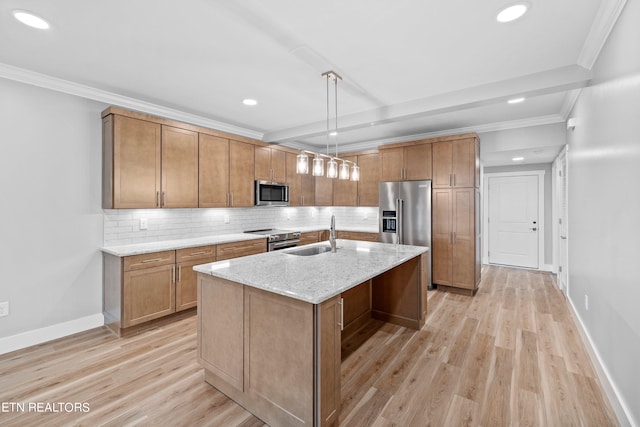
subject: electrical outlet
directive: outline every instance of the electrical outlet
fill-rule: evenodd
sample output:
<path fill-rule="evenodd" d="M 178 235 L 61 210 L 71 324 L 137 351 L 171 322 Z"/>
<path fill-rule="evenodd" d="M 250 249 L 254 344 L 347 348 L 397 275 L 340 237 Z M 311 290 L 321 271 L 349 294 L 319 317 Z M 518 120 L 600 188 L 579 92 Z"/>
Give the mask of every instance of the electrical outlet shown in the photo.
<path fill-rule="evenodd" d="M 142 218 L 141 217 L 139 227 L 140 225 L 140 230 L 147 230 L 148 228 L 148 219 L 146 218 Z"/>
<path fill-rule="evenodd" d="M 230 222 L 230 216 L 228 215 L 224 215 L 224 222 L 225 224 L 229 224 Z"/>
<path fill-rule="evenodd" d="M 9 302 L 4 302 L 0 303 L 0 317 L 4 317 L 9 315 Z"/>
<path fill-rule="evenodd" d="M 585 294 L 585 308 L 588 312 L 589 308 L 589 301 L 588 296 L 589 295 Z"/>

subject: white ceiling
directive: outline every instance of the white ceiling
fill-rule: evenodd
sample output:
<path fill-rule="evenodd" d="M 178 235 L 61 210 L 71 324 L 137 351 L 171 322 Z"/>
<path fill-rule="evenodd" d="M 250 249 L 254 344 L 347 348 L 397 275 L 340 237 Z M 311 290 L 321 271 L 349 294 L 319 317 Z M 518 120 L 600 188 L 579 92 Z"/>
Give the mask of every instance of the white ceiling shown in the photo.
<path fill-rule="evenodd" d="M 507 4 L 502 0 L 468 0 L 396 1 L 364 0 L 309 2 L 242 0 L 149 0 L 96 2 L 83 0 L 4 0 L 0 6 L 0 76 L 77 93 L 115 104 L 161 114 L 289 146 L 320 149 L 326 145 L 326 84 L 320 73 L 333 69 L 344 78 L 338 87 L 339 141 L 341 152 L 375 146 L 380 143 L 473 130 L 487 131 L 565 121 L 577 89 L 589 83 L 591 67 L 625 0 L 528 0 L 531 9 L 521 20 L 500 25 L 494 17 Z M 11 16 L 14 9 L 28 9 L 51 22 L 50 30 L 37 30 L 24 26 Z M 505 100 L 522 95 L 528 98 L 523 104 L 509 105 Z M 258 99 L 259 105 L 249 108 L 240 102 L 247 97 Z"/>

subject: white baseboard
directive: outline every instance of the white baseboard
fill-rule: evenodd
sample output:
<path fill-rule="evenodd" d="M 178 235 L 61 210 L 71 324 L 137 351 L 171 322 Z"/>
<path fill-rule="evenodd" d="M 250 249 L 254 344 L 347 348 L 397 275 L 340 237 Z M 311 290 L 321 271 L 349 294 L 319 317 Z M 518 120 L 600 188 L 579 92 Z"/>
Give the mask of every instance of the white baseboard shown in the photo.
<path fill-rule="evenodd" d="M 619 392 L 599 354 L 588 332 L 571 299 L 567 298 L 574 317 L 578 322 L 579 330 L 588 351 L 591 360 L 599 379 L 610 402 L 621 426 L 626 427 L 638 427 L 638 425 L 634 420 L 631 412 Z"/>
<path fill-rule="evenodd" d="M 102 313 L 96 314 L 73 320 L 38 329 L 6 337 L 0 338 L 0 354 L 3 354 L 18 350 L 80 332 L 102 326 L 104 325 L 104 317 Z"/>

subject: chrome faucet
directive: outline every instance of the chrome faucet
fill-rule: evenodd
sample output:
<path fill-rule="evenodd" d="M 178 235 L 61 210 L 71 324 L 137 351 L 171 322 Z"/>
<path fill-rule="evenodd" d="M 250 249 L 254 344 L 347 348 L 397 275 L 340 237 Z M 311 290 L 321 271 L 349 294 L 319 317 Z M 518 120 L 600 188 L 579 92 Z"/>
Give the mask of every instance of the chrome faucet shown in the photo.
<path fill-rule="evenodd" d="M 336 243 L 335 222 L 335 215 L 332 214 L 330 225 L 330 232 L 329 239 L 331 247 L 331 252 L 334 253 L 336 252 Z"/>

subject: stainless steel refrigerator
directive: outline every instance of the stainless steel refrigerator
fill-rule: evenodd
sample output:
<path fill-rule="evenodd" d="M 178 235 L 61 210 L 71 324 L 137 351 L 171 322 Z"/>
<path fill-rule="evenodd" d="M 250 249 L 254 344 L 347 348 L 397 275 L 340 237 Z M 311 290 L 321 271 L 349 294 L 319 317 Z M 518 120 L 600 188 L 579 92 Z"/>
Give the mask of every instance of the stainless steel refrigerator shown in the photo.
<path fill-rule="evenodd" d="M 431 290 L 431 191 L 432 183 L 430 179 L 421 181 L 405 181 L 383 182 L 379 183 L 379 196 L 380 242 L 385 243 L 390 243 L 423 246 L 429 247 L 429 260 L 428 283 Z"/>

